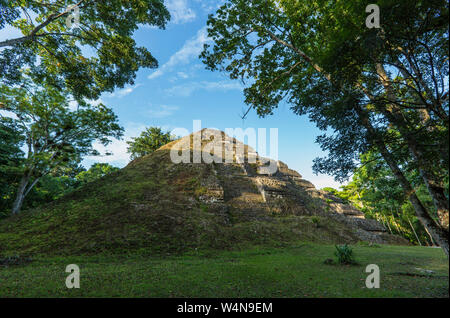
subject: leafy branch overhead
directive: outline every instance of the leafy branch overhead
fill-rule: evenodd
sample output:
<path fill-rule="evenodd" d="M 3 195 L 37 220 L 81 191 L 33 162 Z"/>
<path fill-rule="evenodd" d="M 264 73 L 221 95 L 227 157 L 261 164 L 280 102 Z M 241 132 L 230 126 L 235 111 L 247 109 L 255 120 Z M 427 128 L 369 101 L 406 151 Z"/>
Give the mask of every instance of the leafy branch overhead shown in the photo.
<path fill-rule="evenodd" d="M 55 86 L 68 88 L 79 102 L 82 98 L 97 99 L 103 91 L 112 91 L 116 87 L 122 87 L 126 84 L 133 84 L 136 72 L 140 67 L 155 68 L 159 65 L 156 60 L 146 48 L 138 46 L 132 36 L 139 25 L 148 25 L 164 28 L 170 16 L 162 0 L 142 0 L 120 1 L 113 0 L 97 1 L 91 0 L 59 1 L 12 1 L 0 0 L 0 28 L 11 27 L 19 29 L 23 36 L 0 41 L 0 76 L 2 84 L 17 84 L 21 82 L 22 70 L 28 68 L 43 78 L 50 77 Z M 80 14 L 79 28 L 69 29 L 66 25 L 66 19 L 69 13 L 68 7 L 78 5 Z"/>

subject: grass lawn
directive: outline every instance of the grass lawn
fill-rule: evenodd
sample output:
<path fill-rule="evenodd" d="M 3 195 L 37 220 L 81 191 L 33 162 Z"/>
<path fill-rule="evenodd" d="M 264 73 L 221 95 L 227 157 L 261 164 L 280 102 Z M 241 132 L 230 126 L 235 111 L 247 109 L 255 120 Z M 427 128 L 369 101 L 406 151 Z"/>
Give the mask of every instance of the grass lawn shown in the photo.
<path fill-rule="evenodd" d="M 449 297 L 449 272 L 448 261 L 441 249 L 422 247 L 388 246 L 373 247 L 358 245 L 353 247 L 358 265 L 327 265 L 322 262 L 328 258 L 334 258 L 334 246 L 307 243 L 293 247 L 273 248 L 256 248 L 238 251 L 211 252 L 207 254 L 159 257 L 152 257 L 139 255 L 119 256 L 36 257 L 30 264 L 6 267 L 0 265 L 0 297 Z M 80 268 L 80 289 L 66 289 L 65 284 L 66 274 L 65 267 L 69 264 L 77 264 Z M 366 289 L 365 282 L 367 275 L 364 268 L 369 264 L 378 264 L 381 276 L 379 289 Z"/>

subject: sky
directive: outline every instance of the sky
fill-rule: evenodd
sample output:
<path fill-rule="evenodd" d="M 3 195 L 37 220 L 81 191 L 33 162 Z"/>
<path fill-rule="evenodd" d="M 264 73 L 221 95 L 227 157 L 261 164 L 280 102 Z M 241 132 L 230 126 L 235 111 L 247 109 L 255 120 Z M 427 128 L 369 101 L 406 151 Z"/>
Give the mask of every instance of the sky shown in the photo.
<path fill-rule="evenodd" d="M 278 128 L 278 159 L 285 163 L 319 188 L 329 186 L 337 188 L 341 185 L 330 176 L 313 174 L 312 167 L 314 158 L 326 155 L 315 142 L 316 137 L 323 133 L 305 117 L 295 115 L 286 103 L 280 105 L 273 115 L 262 118 L 258 117 L 255 111 L 251 110 L 244 121 L 241 117 L 248 107 L 244 102 L 243 85 L 240 81 L 230 80 L 225 73 L 207 71 L 198 57 L 205 43 L 209 41 L 206 31 L 207 14 L 213 13 L 224 0 L 165 0 L 172 17 L 165 30 L 147 26 L 142 26 L 135 32 L 134 37 L 138 45 L 148 48 L 159 63 L 158 69 L 142 69 L 138 71 L 134 85 L 115 90 L 113 93 L 104 93 L 98 101 L 113 109 L 125 131 L 123 139 L 114 141 L 105 148 L 97 143 L 95 147 L 99 150 L 113 152 L 112 156 L 88 157 L 82 163 L 87 168 L 95 162 L 106 162 L 118 167 L 124 167 L 130 162 L 126 141 L 138 136 L 146 127 L 158 126 L 168 131 L 178 128 L 184 128 L 193 133 L 193 120 L 201 120 L 202 128 L 215 128 L 221 130 L 228 128 L 266 128 L 268 134 L 270 128 Z M 0 38 L 11 37 L 11 32 L 8 36 L 0 33 Z"/>

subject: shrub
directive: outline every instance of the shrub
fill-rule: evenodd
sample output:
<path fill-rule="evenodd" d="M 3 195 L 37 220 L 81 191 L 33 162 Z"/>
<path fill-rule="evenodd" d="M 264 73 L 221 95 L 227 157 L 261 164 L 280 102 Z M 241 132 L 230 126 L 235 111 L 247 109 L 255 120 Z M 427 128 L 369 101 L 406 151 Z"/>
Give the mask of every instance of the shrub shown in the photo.
<path fill-rule="evenodd" d="M 354 257 L 352 248 L 346 244 L 342 245 L 335 245 L 336 249 L 335 255 L 336 255 L 338 259 L 338 263 L 343 264 L 356 264 Z"/>
<path fill-rule="evenodd" d="M 311 219 L 312 223 L 317 227 L 319 227 L 320 219 L 318 216 L 312 216 Z"/>

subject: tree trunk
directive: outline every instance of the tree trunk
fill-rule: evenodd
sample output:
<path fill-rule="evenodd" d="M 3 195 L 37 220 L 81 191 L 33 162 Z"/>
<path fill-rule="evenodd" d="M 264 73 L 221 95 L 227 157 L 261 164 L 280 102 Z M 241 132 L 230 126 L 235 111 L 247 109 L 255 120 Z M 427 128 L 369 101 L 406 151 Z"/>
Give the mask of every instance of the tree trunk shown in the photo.
<path fill-rule="evenodd" d="M 449 230 L 449 201 L 445 195 L 445 191 L 443 187 L 428 179 L 426 173 L 421 169 L 420 173 L 422 177 L 425 182 L 428 192 L 430 193 L 433 200 L 433 203 L 436 209 L 440 224 L 443 228 Z"/>
<path fill-rule="evenodd" d="M 394 175 L 400 183 L 405 194 L 409 199 L 414 208 L 416 215 L 422 224 L 427 228 L 434 240 L 444 251 L 448 258 L 449 255 L 448 236 L 448 231 L 446 231 L 437 224 L 431 217 L 428 212 L 418 198 L 415 192 L 411 185 L 395 162 L 392 156 L 389 152 L 384 144 L 377 139 L 377 146 L 386 161 L 390 167 Z"/>
<path fill-rule="evenodd" d="M 383 216 L 385 220 L 385 224 L 386 223 L 389 230 L 392 235 L 393 233 L 393 232 L 391 228 L 389 222 L 389 218 L 388 220 L 387 216 L 382 213 L 381 213 Z"/>
<path fill-rule="evenodd" d="M 16 197 L 16 198 L 13 204 L 12 210 L 12 214 L 18 214 L 20 211 L 23 204 L 24 199 L 26 195 L 26 188 L 29 182 L 29 176 L 26 175 L 22 176 L 17 192 Z"/>
<path fill-rule="evenodd" d="M 389 103 L 389 107 L 379 107 L 379 110 L 387 117 L 390 122 L 396 126 L 404 139 L 407 143 L 409 151 L 416 162 L 417 162 L 420 174 L 434 203 L 441 226 L 448 231 L 449 225 L 449 202 L 445 195 L 443 186 L 439 182 L 428 169 L 429 163 L 420 148 L 415 137 L 411 135 L 404 118 L 401 113 L 401 109 L 395 104 L 396 98 L 391 86 L 390 81 L 382 65 L 378 63 L 377 66 L 377 72 L 386 92 L 388 100 L 393 103 Z"/>
<path fill-rule="evenodd" d="M 426 232 L 430 238 L 431 244 L 431 246 L 435 246 L 436 245 L 431 234 L 430 233 L 426 227 L 425 230 Z"/>
<path fill-rule="evenodd" d="M 415 139 L 408 135 L 407 138 L 408 147 L 414 159 L 418 162 L 419 166 L 419 172 L 433 201 L 441 226 L 448 231 L 449 227 L 449 201 L 445 195 L 445 191 L 443 186 L 439 184 L 439 183 L 428 170 L 426 166 L 428 163 L 424 162 L 424 157 L 422 153 L 418 148 Z"/>
<path fill-rule="evenodd" d="M 414 234 L 420 246 L 422 246 L 421 242 L 413 226 L 413 225 L 410 220 L 408 216 L 407 219 Z"/>
<path fill-rule="evenodd" d="M 376 132 L 369 120 L 368 114 L 362 108 L 356 108 L 357 111 L 362 124 L 368 131 L 370 135 L 374 138 L 374 142 L 384 159 L 389 166 L 394 175 L 402 187 L 403 191 L 413 206 L 417 217 L 419 220 L 429 232 L 434 240 L 443 250 L 449 258 L 448 231 L 446 231 L 438 224 L 435 221 L 430 215 L 417 196 L 414 189 L 401 170 L 398 166 L 392 155 L 387 148 L 383 140 L 377 136 Z"/>

